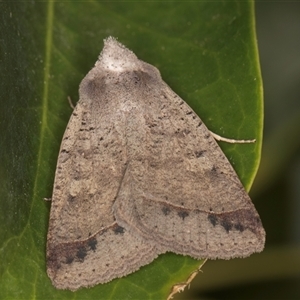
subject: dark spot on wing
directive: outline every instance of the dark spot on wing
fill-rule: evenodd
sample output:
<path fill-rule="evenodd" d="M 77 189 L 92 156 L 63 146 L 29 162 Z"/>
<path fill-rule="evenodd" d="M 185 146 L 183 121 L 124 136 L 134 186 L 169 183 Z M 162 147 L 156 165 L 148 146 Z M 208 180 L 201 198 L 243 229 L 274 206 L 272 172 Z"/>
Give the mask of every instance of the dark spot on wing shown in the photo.
<path fill-rule="evenodd" d="M 218 220 L 216 215 L 212 214 L 208 214 L 208 219 L 213 226 L 215 227 L 217 224 L 217 220 Z"/>
<path fill-rule="evenodd" d="M 76 197 L 69 194 L 67 200 L 69 202 L 74 202 L 76 198 Z"/>
<path fill-rule="evenodd" d="M 117 234 L 124 234 L 125 230 L 124 228 L 116 224 L 113 228 L 114 233 Z"/>
<path fill-rule="evenodd" d="M 165 216 L 169 215 L 171 211 L 169 207 L 165 206 L 162 208 L 162 211 Z"/>
<path fill-rule="evenodd" d="M 96 248 L 97 244 L 97 241 L 95 237 L 90 239 L 89 238 L 88 245 L 89 246 L 91 250 L 95 251 L 97 247 Z"/>
<path fill-rule="evenodd" d="M 89 234 L 89 238 L 83 240 L 75 240 L 72 242 L 60 243 L 56 244 L 48 240 L 47 251 L 47 266 L 52 272 L 56 272 L 56 270 L 60 269 L 62 264 L 70 264 L 76 262 L 82 262 L 87 258 L 85 257 L 89 255 L 90 251 L 95 251 L 97 247 L 97 238 L 106 232 L 109 228 L 106 228 L 94 235 Z M 81 239 L 80 235 L 76 239 Z"/>
<path fill-rule="evenodd" d="M 66 264 L 71 264 L 74 260 L 74 258 L 70 256 L 69 255 L 66 259 Z"/>
<path fill-rule="evenodd" d="M 208 213 L 208 220 L 214 227 L 218 225 L 223 227 L 226 232 L 228 233 L 233 230 L 241 232 L 245 231 L 247 229 L 256 234 L 260 234 L 261 222 L 255 211 L 251 209 L 240 209 L 238 210 L 229 212 L 213 213 Z"/>
<path fill-rule="evenodd" d="M 76 255 L 80 261 L 83 261 L 87 254 L 87 251 L 85 247 L 81 246 L 78 248 L 77 254 L 76 252 Z"/>
<path fill-rule="evenodd" d="M 204 156 L 204 153 L 207 151 L 205 150 L 198 150 L 200 151 L 195 151 L 195 156 L 198 158 Z"/>
<path fill-rule="evenodd" d="M 225 219 L 221 220 L 220 225 L 225 229 L 227 233 L 231 230 L 232 230 L 233 226 L 233 221 L 228 218 L 223 218 Z"/>
<path fill-rule="evenodd" d="M 189 217 L 189 213 L 188 212 L 184 210 L 180 210 L 179 212 L 178 210 L 178 216 L 182 218 L 184 220 L 188 215 Z"/>
<path fill-rule="evenodd" d="M 236 224 L 234 226 L 235 229 L 241 232 L 245 231 L 244 230 L 244 226 L 240 223 Z"/>
<path fill-rule="evenodd" d="M 217 171 L 217 167 L 215 165 L 211 168 L 211 172 L 216 173 Z"/>

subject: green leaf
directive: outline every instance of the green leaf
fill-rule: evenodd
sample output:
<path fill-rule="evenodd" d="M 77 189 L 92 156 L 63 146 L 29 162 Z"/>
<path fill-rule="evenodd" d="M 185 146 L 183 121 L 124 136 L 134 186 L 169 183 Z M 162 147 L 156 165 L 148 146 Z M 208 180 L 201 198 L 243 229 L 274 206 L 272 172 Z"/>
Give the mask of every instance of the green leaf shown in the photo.
<path fill-rule="evenodd" d="M 238 139 L 256 138 L 257 143 L 248 145 L 230 145 L 221 143 L 222 148 L 235 168 L 245 186 L 249 189 L 258 167 L 262 137 L 262 87 L 258 59 L 254 23 L 254 10 L 252 1 L 194 2 L 158 1 L 126 2 L 121 1 L 107 2 L 12 2 L 0 3 L 1 16 L 0 23 L 0 68 L 1 72 L 0 89 L 0 130 L 1 136 L 0 159 L 0 196 L 0 237 L 0 299 L 22 298 L 53 299 L 79 298 L 84 299 L 165 299 L 173 284 L 184 281 L 201 263 L 190 258 L 169 253 L 162 255 L 151 264 L 128 276 L 90 289 L 82 289 L 76 292 L 55 290 L 46 274 L 45 252 L 50 203 L 43 201 L 43 197 L 51 197 L 56 161 L 62 136 L 72 111 L 66 98 L 70 95 L 74 102 L 78 99 L 78 87 L 81 80 L 94 64 L 103 46 L 103 39 L 110 35 L 115 36 L 141 59 L 159 68 L 163 78 L 175 92 L 188 102 L 211 130 L 220 135 Z"/>

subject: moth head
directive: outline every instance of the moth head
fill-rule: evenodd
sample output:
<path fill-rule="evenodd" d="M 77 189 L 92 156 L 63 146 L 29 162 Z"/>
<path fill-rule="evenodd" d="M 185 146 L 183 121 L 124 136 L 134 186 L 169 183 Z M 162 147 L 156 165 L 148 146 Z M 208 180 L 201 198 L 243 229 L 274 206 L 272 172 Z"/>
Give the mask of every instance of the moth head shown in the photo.
<path fill-rule="evenodd" d="M 97 62 L 96 63 L 96 67 L 100 67 L 108 71 L 119 73 L 132 70 L 139 68 L 140 62 L 134 53 L 121 44 L 113 37 L 109 37 L 104 40 L 104 47 L 101 53 Z"/>

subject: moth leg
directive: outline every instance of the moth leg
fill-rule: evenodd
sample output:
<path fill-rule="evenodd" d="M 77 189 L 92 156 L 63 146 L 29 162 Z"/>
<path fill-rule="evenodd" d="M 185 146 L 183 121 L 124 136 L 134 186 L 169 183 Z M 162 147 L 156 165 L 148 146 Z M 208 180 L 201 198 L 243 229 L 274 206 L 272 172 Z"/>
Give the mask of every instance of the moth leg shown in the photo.
<path fill-rule="evenodd" d="M 215 139 L 215 140 L 220 141 L 226 142 L 229 143 L 239 143 L 243 144 L 244 143 L 255 143 L 256 141 L 256 139 L 246 140 L 239 140 L 226 138 L 216 134 L 214 132 L 210 131 L 210 132 Z"/>
<path fill-rule="evenodd" d="M 174 299 L 173 298 L 173 296 L 178 293 L 183 292 L 186 287 L 188 286 L 188 288 L 189 288 L 192 281 L 200 271 L 201 273 L 202 271 L 201 269 L 206 262 L 207 261 L 207 257 L 201 264 L 196 271 L 193 271 L 188 278 L 186 282 L 177 284 L 173 286 L 171 291 L 167 299 L 168 300 Z"/>
<path fill-rule="evenodd" d="M 70 96 L 67 97 L 70 107 L 74 110 L 75 107 L 72 101 Z"/>

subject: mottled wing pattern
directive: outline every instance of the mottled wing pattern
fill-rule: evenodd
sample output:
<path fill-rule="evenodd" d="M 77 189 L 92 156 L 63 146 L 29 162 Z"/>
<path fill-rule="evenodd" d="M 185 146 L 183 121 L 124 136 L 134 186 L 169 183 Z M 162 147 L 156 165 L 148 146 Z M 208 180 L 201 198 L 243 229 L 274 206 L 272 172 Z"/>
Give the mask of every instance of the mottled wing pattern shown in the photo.
<path fill-rule="evenodd" d="M 206 127 L 192 109 L 163 82 L 157 69 L 141 61 L 129 50 L 112 38 L 108 38 L 99 59 L 80 85 L 80 99 L 71 117 L 62 141 L 56 170 L 49 225 L 47 248 L 47 272 L 56 288 L 75 290 L 79 288 L 107 282 L 115 278 L 124 276 L 151 262 L 159 254 L 169 251 L 198 258 L 222 258 L 245 257 L 264 248 L 265 234 L 258 214 L 229 162 Z"/>
<path fill-rule="evenodd" d="M 158 72 L 155 68 L 144 63 L 142 70 L 134 73 L 138 79 L 138 88 L 132 101 L 135 102 L 134 108 L 126 113 L 126 130 L 128 154 L 128 165 L 117 200 L 114 206 L 115 215 L 119 223 L 148 239 L 152 239 L 158 244 L 175 253 L 187 255 L 197 258 L 221 258 L 225 259 L 248 256 L 255 252 L 259 252 L 264 248 L 265 234 L 259 216 L 233 168 L 207 128 L 193 110 L 158 77 Z M 134 89 L 128 81 L 128 89 Z"/>
<path fill-rule="evenodd" d="M 106 282 L 118 277 L 124 276 L 151 262 L 159 253 L 154 241 L 148 240 L 141 236 L 132 235 L 128 229 L 122 227 L 117 223 L 112 210 L 113 204 L 116 198 L 125 172 L 127 159 L 124 120 L 120 111 L 121 102 L 115 101 L 115 110 L 110 107 L 114 91 L 108 88 L 110 84 L 104 81 L 103 74 L 98 72 L 93 69 L 82 82 L 80 92 L 80 100 L 74 110 L 62 140 L 55 177 L 49 226 L 47 248 L 47 272 L 54 285 L 58 288 L 75 290 L 83 286 L 91 286 L 101 282 Z"/>

